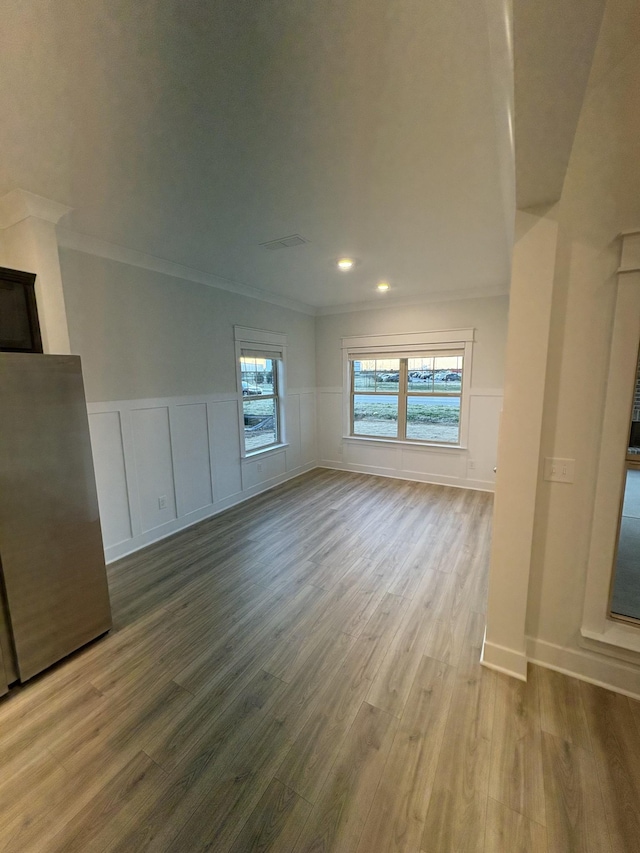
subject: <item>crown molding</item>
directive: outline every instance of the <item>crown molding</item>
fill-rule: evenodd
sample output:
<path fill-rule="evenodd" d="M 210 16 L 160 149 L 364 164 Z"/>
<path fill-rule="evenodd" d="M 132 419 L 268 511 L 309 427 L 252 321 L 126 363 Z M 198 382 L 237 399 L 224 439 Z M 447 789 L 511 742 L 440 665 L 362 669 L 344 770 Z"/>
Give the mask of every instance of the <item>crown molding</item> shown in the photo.
<path fill-rule="evenodd" d="M 34 194 L 17 187 L 0 198 L 0 229 L 6 229 L 30 217 L 36 218 L 56 224 L 62 217 L 70 212 L 72 208 L 49 199 Z"/>
<path fill-rule="evenodd" d="M 303 302 L 278 295 L 193 268 L 126 247 L 115 244 L 65 228 L 58 228 L 57 233 L 59 246 L 65 248 L 152 271 L 176 278 L 201 284 L 292 310 L 312 316 L 316 314 L 316 308 Z"/>
<path fill-rule="evenodd" d="M 183 280 L 190 281 L 272 304 L 311 316 L 339 314 L 370 310 L 382 310 L 389 307 L 401 307 L 437 302 L 456 301 L 464 299 L 484 298 L 508 295 L 508 287 L 502 285 L 483 288 L 436 292 L 415 297 L 395 298 L 385 294 L 373 300 L 326 306 L 313 306 L 303 302 L 246 285 L 209 273 L 94 237 L 67 228 L 57 227 L 58 246 L 152 271 Z"/>
<path fill-rule="evenodd" d="M 434 293 L 427 293 L 418 297 L 392 298 L 382 293 L 379 298 L 355 303 L 318 307 L 315 313 L 319 315 L 329 315 L 371 310 L 384 310 L 391 307 L 400 307 L 426 304 L 436 302 L 453 302 L 462 300 L 503 296 L 508 296 L 509 292 L 508 286 L 500 285 L 491 287 L 451 291 L 442 291 Z"/>

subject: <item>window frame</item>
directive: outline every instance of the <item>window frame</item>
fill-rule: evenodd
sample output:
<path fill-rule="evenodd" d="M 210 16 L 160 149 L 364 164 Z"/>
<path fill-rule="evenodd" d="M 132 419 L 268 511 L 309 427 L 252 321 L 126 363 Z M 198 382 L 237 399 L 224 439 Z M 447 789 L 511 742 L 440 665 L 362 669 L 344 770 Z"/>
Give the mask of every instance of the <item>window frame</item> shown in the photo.
<path fill-rule="evenodd" d="M 237 326 L 234 326 L 235 352 L 238 404 L 238 416 L 241 459 L 248 459 L 258 455 L 280 450 L 287 446 L 286 437 L 285 391 L 286 387 L 286 336 L 280 333 Z M 244 403 L 263 399 L 275 399 L 276 441 L 254 449 L 247 449 L 245 441 Z M 274 393 L 267 395 L 243 395 L 241 357 L 252 352 L 263 355 L 273 360 L 273 377 Z"/>
<path fill-rule="evenodd" d="M 474 335 L 474 329 L 461 329 L 392 335 L 374 335 L 343 338 L 343 440 L 409 445 L 413 447 L 426 447 L 458 450 L 467 448 L 468 440 L 470 400 L 470 383 Z M 454 396 L 460 398 L 460 414 L 458 442 L 448 442 L 406 437 L 406 416 L 409 397 L 434 397 L 435 393 L 415 391 L 408 388 L 408 358 L 435 357 L 445 354 L 463 356 L 461 393 L 438 392 L 437 396 Z M 373 358 L 386 359 L 400 359 L 400 370 L 398 393 L 398 437 L 360 435 L 354 433 L 353 404 L 355 391 L 353 361 Z"/>

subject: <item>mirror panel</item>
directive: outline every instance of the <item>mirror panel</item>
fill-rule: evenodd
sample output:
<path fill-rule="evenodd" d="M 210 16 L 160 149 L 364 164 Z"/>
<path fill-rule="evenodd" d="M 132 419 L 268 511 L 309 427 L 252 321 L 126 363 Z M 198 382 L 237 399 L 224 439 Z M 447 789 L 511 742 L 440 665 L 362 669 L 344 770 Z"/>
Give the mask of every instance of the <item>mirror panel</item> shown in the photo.
<path fill-rule="evenodd" d="M 621 504 L 617 546 L 612 583 L 610 606 L 610 616 L 629 620 L 640 621 L 640 362 L 639 362 L 636 379 L 632 412 L 632 419 L 626 456 L 626 473 L 624 489 Z"/>

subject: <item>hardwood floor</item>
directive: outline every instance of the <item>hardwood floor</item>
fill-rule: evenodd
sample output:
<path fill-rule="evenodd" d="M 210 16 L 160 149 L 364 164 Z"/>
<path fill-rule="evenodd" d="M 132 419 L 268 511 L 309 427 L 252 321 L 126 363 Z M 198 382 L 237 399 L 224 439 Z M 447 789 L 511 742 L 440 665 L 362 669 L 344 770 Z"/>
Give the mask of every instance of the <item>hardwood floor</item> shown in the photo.
<path fill-rule="evenodd" d="M 572 851 L 637 851 L 640 837 L 640 703 L 534 666 L 526 685 L 480 667 L 493 498 L 488 494 L 318 469 L 109 567 L 115 631 L 0 701 L 0 851 L 96 851 L 157 851 L 395 853 L 568 853 Z"/>

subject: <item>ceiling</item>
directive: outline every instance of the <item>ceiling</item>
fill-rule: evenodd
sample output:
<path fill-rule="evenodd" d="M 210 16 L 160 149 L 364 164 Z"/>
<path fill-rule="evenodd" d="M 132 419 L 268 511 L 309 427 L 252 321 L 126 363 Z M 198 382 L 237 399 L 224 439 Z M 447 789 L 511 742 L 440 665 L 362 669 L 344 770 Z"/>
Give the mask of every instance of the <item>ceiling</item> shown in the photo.
<path fill-rule="evenodd" d="M 560 197 L 581 109 L 591 70 L 606 0 L 514 0 L 513 11 L 515 53 L 514 60 L 516 183 L 516 202 L 519 210 L 554 204 Z"/>
<path fill-rule="evenodd" d="M 507 291 L 511 243 L 508 223 L 513 217 L 508 94 L 497 96 L 496 75 L 510 79 L 502 66 L 508 43 L 501 0 L 343 0 L 82 0 L 11 0 L 4 4 L 0 51 L 3 82 L 0 92 L 0 194 L 18 187 L 73 207 L 62 227 L 322 309 L 379 299 L 419 299 Z M 259 244 L 296 233 L 307 240 L 303 245 L 270 252 Z M 348 276 L 335 270 L 335 259 L 347 253 L 360 261 Z M 381 278 L 392 284 L 384 298 L 374 289 Z"/>
<path fill-rule="evenodd" d="M 0 193 L 18 187 L 74 207 L 61 226 L 317 307 L 375 300 L 377 280 L 390 280 L 389 298 L 412 298 L 507 289 L 510 252 L 498 153 L 508 128 L 498 126 L 493 100 L 488 14 L 479 0 L 344 0 L 208 0 L 82 0 L 11 0 L 3 5 Z M 297 233 L 309 242 L 293 248 L 270 252 L 259 244 Z M 334 261 L 341 254 L 353 255 L 360 263 L 349 276 L 336 272 Z"/>

